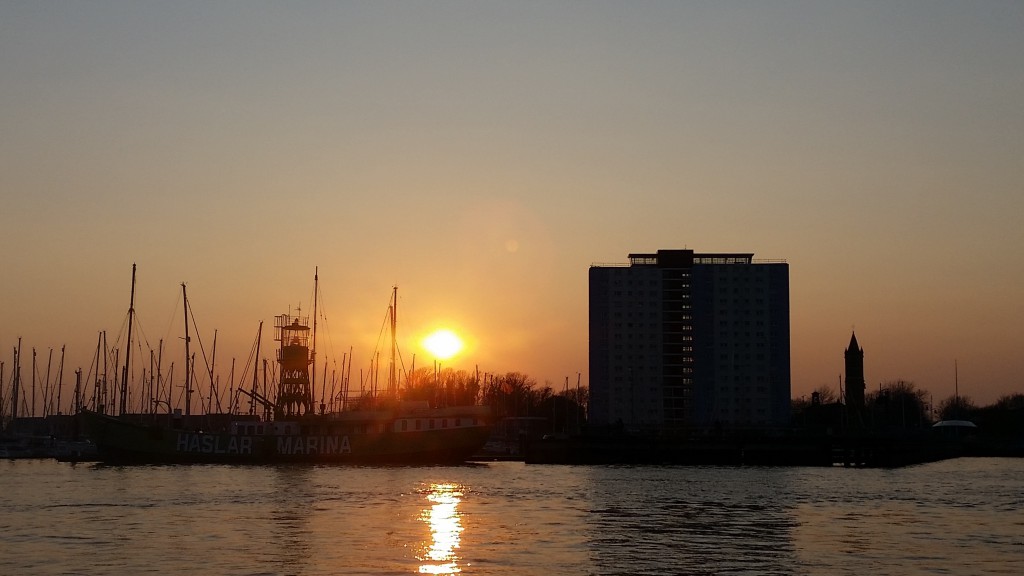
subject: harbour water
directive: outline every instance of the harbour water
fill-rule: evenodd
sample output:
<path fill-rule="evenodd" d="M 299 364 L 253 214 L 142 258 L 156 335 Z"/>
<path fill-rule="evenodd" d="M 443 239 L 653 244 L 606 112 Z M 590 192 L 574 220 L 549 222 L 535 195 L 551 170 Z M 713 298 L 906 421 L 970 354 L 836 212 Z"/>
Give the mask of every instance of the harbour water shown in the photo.
<path fill-rule="evenodd" d="M 1024 574 L 1024 459 L 961 459 L 896 469 L 560 466 L 499 462 L 450 467 L 232 466 L 151 466 L 117 467 L 38 460 L 0 462 L 0 574 L 221 574 L 230 575 L 441 574 Z"/>

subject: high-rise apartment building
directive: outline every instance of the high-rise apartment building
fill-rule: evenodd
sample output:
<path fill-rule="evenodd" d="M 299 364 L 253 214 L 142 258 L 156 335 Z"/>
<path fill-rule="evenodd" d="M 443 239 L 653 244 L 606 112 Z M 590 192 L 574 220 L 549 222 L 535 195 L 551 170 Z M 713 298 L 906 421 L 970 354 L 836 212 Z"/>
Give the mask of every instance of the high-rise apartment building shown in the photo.
<path fill-rule="evenodd" d="M 590 423 L 596 426 L 621 424 L 631 430 L 670 434 L 703 429 L 766 428 L 788 425 L 790 400 L 789 272 L 787 263 L 755 261 L 751 253 L 706 254 L 685 250 L 661 250 L 652 254 L 630 254 L 628 265 L 593 265 L 589 272 Z"/>

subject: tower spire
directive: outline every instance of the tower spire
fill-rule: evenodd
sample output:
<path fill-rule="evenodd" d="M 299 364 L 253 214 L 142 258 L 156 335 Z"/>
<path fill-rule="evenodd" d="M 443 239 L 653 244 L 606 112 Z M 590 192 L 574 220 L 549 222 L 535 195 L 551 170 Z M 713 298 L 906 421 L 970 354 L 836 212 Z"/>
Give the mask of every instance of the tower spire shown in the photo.
<path fill-rule="evenodd" d="M 850 343 L 844 354 L 845 358 L 846 385 L 845 394 L 846 405 L 851 408 L 858 408 L 864 406 L 864 395 L 866 385 L 864 375 L 864 351 L 859 345 L 855 333 L 852 331 Z"/>

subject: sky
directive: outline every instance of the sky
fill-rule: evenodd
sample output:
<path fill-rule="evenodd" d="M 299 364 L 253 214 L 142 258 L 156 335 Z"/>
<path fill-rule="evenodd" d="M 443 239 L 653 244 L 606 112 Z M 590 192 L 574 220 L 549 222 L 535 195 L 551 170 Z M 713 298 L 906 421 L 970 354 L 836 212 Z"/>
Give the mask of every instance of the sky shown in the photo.
<path fill-rule="evenodd" d="M 434 362 L 418 341 L 436 327 L 452 328 L 467 346 L 444 366 L 490 373 L 521 372 L 553 387 L 588 380 L 587 270 L 594 263 L 625 263 L 629 253 L 684 248 L 702 252 L 754 252 L 755 258 L 787 260 L 790 268 L 792 395 L 798 398 L 821 386 L 838 387 L 851 330 L 864 348 L 867 388 L 902 378 L 930 391 L 936 402 L 958 390 L 982 405 L 1024 390 L 1024 303 L 1024 4 L 1018 1 L 432 2 L 64 2 L 3 0 L 0 4 L 0 354 L 8 388 L 14 348 L 22 338 L 23 378 L 28 378 L 33 347 L 42 373 L 53 349 L 52 373 L 65 346 L 65 386 L 77 367 L 89 372 L 101 330 L 112 344 L 123 337 L 131 293 L 131 265 L 138 264 L 135 309 L 143 347 L 164 342 L 168 359 L 183 358 L 180 284 L 185 283 L 199 334 L 208 348 L 217 334 L 217 370 L 225 380 L 233 357 L 242 369 L 263 320 L 263 353 L 271 354 L 274 315 L 311 311 L 314 271 L 318 273 L 321 355 L 336 362 L 352 347 L 355 371 L 368 368 L 394 286 L 398 286 L 399 345 L 407 365 Z"/>

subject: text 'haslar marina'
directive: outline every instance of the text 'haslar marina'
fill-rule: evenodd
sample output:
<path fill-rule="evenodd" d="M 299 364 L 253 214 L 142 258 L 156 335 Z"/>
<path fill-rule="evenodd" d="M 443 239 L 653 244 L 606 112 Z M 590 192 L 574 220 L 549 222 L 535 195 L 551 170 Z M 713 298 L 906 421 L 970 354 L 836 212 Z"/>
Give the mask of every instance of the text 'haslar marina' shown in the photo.
<path fill-rule="evenodd" d="M 253 437 L 243 436 L 223 436 L 180 433 L 177 438 L 176 448 L 178 452 L 215 454 L 253 454 Z M 277 438 L 277 453 L 286 455 L 297 454 L 330 454 L 351 453 L 351 448 L 348 436 L 286 436 Z"/>

